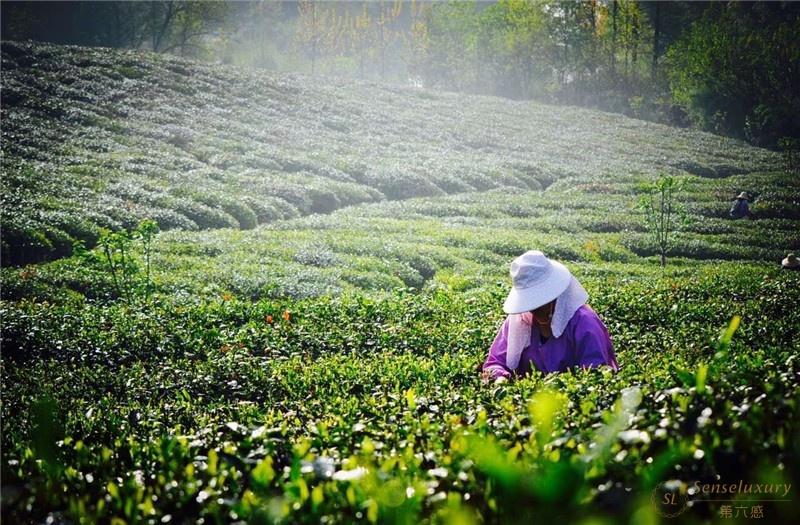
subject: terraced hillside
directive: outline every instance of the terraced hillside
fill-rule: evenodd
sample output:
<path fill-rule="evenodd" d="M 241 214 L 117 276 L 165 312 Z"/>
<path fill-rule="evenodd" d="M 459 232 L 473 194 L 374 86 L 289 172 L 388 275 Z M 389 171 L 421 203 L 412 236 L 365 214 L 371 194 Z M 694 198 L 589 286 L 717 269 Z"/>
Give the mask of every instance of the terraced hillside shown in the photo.
<path fill-rule="evenodd" d="M 698 482 L 800 486 L 800 273 L 779 269 L 786 251 L 800 249 L 800 179 L 784 171 L 776 154 L 708 134 L 669 128 L 600 112 L 331 79 L 275 75 L 140 53 L 3 42 L 2 47 L 2 360 L 2 502 L 2 520 L 9 523 L 445 523 L 660 523 L 667 509 L 653 503 L 654 494 L 678 496 L 681 514 L 668 523 L 733 523 L 722 511 L 726 505 L 758 510 L 769 523 L 800 523 L 797 493 L 762 504 L 741 493 L 728 503 L 705 499 Z M 529 248 L 563 261 L 583 284 L 610 333 L 621 370 L 581 370 L 545 376 L 537 373 L 500 385 L 482 384 L 478 370 L 504 317 L 500 307 L 508 291 L 508 262 Z M 682 177 L 686 184 L 676 196 L 679 221 L 666 268 L 660 268 L 656 246 L 637 203 L 661 173 Z M 744 189 L 757 195 L 750 220 L 729 220 L 731 198 Z M 122 233 L 149 217 L 164 230 L 153 237 Z"/>
<path fill-rule="evenodd" d="M 277 75 L 138 52 L 3 42 L 2 47 L 2 215 L 4 264 L 17 264 L 69 254 L 74 239 L 93 245 L 99 228 L 124 229 L 149 216 L 166 229 L 254 228 L 258 224 L 315 213 L 325 213 L 354 204 L 509 188 L 515 192 L 544 189 L 560 179 L 623 180 L 666 172 L 721 177 L 780 168 L 777 154 L 712 135 L 670 128 L 614 115 L 578 109 L 322 78 Z"/>

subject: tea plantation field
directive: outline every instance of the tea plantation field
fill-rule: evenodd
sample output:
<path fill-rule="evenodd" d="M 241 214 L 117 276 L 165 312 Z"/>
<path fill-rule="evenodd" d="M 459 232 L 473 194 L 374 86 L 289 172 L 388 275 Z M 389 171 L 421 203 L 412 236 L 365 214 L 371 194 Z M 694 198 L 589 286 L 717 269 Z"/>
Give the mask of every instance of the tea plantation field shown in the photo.
<path fill-rule="evenodd" d="M 800 250 L 800 179 L 786 171 L 778 154 L 724 138 L 581 109 L 323 78 L 271 74 L 136 52 L 2 42 L 2 301 L 2 519 L 8 523 L 541 523 L 796 523 L 800 518 L 800 273 L 780 270 L 786 252 Z M 481 384 L 478 369 L 501 322 L 511 258 L 535 248 L 565 263 L 584 285 L 612 337 L 621 371 L 595 370 L 524 378 L 499 386 Z M 648 185 L 664 173 L 686 181 L 675 201 L 681 215 L 665 269 L 637 204 Z M 732 198 L 742 190 L 758 195 L 749 220 L 727 219 Z M 131 230 L 143 219 L 155 219 L 161 231 L 149 241 L 101 232 Z M 704 493 L 702 486 L 741 483 L 751 491 L 725 495 Z M 679 505 L 664 505 L 664 495 L 678 497 Z"/>

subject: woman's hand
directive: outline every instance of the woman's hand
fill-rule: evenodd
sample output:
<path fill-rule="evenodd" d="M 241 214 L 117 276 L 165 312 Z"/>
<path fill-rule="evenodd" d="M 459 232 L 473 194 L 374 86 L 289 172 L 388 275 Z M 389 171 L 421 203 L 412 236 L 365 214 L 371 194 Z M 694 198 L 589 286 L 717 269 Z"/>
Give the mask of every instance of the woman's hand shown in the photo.
<path fill-rule="evenodd" d="M 488 370 L 484 370 L 481 375 L 481 381 L 483 384 L 487 384 L 492 381 L 493 377 L 492 373 Z M 494 384 L 496 385 L 504 383 L 508 381 L 508 378 L 504 376 L 499 376 L 493 379 Z"/>

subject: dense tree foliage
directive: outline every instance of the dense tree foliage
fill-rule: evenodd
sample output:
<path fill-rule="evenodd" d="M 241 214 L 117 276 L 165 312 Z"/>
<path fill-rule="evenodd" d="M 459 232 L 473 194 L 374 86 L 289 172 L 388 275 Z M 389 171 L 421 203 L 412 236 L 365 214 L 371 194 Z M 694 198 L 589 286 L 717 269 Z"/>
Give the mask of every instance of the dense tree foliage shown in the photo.
<path fill-rule="evenodd" d="M 2 9 L 2 39 L 21 40 L 29 39 L 63 44 L 131 48 L 146 48 L 158 52 L 165 52 L 207 58 L 212 58 L 216 50 L 206 39 L 211 36 L 220 38 L 228 7 L 222 2 L 168 0 L 153 2 L 126 2 L 122 1 L 26 2 L 18 1 L 4 2 Z"/>
<path fill-rule="evenodd" d="M 782 136 L 800 137 L 800 29 L 800 5 L 787 3 L 733 3 L 712 6 L 669 50 L 668 57 L 671 90 L 675 100 L 687 109 L 692 120 L 705 129 L 740 136 L 760 145 L 774 146 Z"/>

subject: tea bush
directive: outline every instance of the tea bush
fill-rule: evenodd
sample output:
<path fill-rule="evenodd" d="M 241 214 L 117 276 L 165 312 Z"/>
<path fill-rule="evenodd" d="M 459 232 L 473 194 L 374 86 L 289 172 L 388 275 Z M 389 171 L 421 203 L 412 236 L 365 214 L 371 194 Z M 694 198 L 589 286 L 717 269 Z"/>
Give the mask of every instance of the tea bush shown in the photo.
<path fill-rule="evenodd" d="M 476 370 L 502 317 L 498 307 L 507 290 L 503 282 L 459 292 L 434 284 L 420 294 L 398 291 L 370 299 L 360 294 L 299 300 L 159 299 L 146 304 L 70 305 L 4 301 L 4 469 L 5 515 L 12 518 L 47 517 L 156 522 L 164 518 L 260 521 L 446 521 L 451 513 L 494 521 L 546 515 L 563 518 L 641 513 L 655 516 L 648 493 L 662 479 L 712 479 L 717 475 L 790 481 L 797 468 L 797 343 L 800 327 L 798 276 L 761 265 L 729 265 L 662 272 L 649 264 L 628 275 L 617 266 L 574 266 L 610 329 L 622 368 L 617 376 L 601 371 L 528 378 L 500 388 L 481 387 Z M 727 351 L 714 341 L 733 313 L 743 317 Z M 777 503 L 767 509 L 775 520 L 795 518 L 798 508 Z M 700 502 L 693 513 L 711 513 L 711 504 Z"/>
<path fill-rule="evenodd" d="M 419 89 L 328 79 L 324 82 L 298 75 L 285 76 L 133 51 L 3 41 L 2 191 L 3 265 L 17 265 L 69 255 L 73 239 L 92 244 L 96 227 L 130 228 L 146 217 L 156 219 L 162 229 L 248 228 L 292 216 L 328 212 L 358 203 L 498 189 L 513 193 L 571 186 L 561 180 L 582 177 L 590 184 L 653 175 L 662 171 L 737 180 L 748 173 L 780 170 L 784 165 L 780 154 L 704 133 L 655 125 L 606 113 L 491 98 L 432 93 L 421 98 Z M 797 204 L 765 197 L 760 212 L 762 217 L 797 217 Z M 586 148 L 586 136 L 593 136 L 593 148 Z M 120 183 L 138 190 L 120 192 Z"/>

